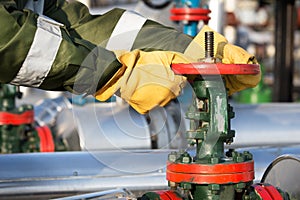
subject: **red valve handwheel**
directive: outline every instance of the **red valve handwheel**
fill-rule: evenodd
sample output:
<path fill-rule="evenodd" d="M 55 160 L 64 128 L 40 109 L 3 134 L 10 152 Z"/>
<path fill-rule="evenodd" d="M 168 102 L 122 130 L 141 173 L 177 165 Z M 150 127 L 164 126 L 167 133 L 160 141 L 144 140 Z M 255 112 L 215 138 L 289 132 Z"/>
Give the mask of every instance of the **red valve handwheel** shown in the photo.
<path fill-rule="evenodd" d="M 231 64 L 215 63 L 211 63 L 197 62 L 199 63 L 181 64 L 172 64 L 171 69 L 177 74 L 192 74 L 211 75 L 255 75 L 260 73 L 260 66 L 257 64 Z"/>
<path fill-rule="evenodd" d="M 172 9 L 171 10 L 171 14 L 170 19 L 174 21 L 199 21 L 204 20 L 202 21 L 208 22 L 210 19 L 211 18 L 207 15 L 211 12 L 209 9 L 195 8 L 174 8 Z"/>
<path fill-rule="evenodd" d="M 212 12 L 210 11 L 212 10 L 200 8 L 172 8 L 171 11 L 172 14 L 180 15 L 181 14 L 199 15 L 207 15 Z"/>

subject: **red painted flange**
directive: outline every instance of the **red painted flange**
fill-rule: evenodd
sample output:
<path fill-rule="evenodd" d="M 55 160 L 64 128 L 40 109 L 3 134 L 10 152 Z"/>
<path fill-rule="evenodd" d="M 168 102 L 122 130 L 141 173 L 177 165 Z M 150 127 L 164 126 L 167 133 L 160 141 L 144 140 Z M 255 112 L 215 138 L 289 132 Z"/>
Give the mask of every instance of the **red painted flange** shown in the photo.
<path fill-rule="evenodd" d="M 254 161 L 247 161 L 249 162 L 233 163 L 225 164 L 223 163 L 211 165 L 205 164 L 190 163 L 190 164 L 177 163 L 167 162 L 167 170 L 174 172 L 183 173 L 188 173 L 209 174 L 219 174 L 234 173 L 238 173 L 252 171 L 254 170 Z"/>
<path fill-rule="evenodd" d="M 20 114 L 7 112 L 0 112 L 0 125 L 15 125 L 30 124 L 34 122 L 34 114 L 33 110 L 29 110 Z"/>
<path fill-rule="evenodd" d="M 180 64 L 172 64 L 171 67 L 175 74 L 192 74 L 211 75 L 255 75 L 260 73 L 260 66 L 257 64 L 232 64 L 214 63 L 210 63 L 198 62 L 200 63 Z"/>
<path fill-rule="evenodd" d="M 38 133 L 40 140 L 40 151 L 43 152 L 54 152 L 55 148 L 55 146 L 52 135 L 51 131 L 48 126 L 43 126 L 41 127 L 36 127 L 36 129 Z"/>
<path fill-rule="evenodd" d="M 161 200 L 182 200 L 182 199 L 176 192 L 168 190 L 165 190 L 161 191 L 155 191 L 155 193 L 159 195 L 160 199 Z"/>
<path fill-rule="evenodd" d="M 171 10 L 171 14 L 170 19 L 174 21 L 198 21 L 202 20 L 206 22 L 208 22 L 210 19 L 211 18 L 207 15 L 211 12 L 209 9 L 195 8 L 174 8 L 172 9 Z"/>
<path fill-rule="evenodd" d="M 263 199 L 261 200 L 283 200 L 283 198 L 279 192 L 274 186 L 267 184 L 256 184 L 252 186 L 257 194 Z"/>
<path fill-rule="evenodd" d="M 212 165 L 202 164 L 190 164 L 172 163 L 168 163 L 167 168 L 167 180 L 178 183 L 185 182 L 199 184 L 224 184 L 244 182 L 248 182 L 253 181 L 254 177 L 254 164 L 252 160 L 248 162 L 239 163 L 219 164 Z"/>
<path fill-rule="evenodd" d="M 178 183 L 184 182 L 188 183 L 201 184 L 226 184 L 244 182 L 248 182 L 253 181 L 254 177 L 254 171 L 240 173 L 226 174 L 191 174 L 179 173 L 167 171 L 167 172 L 166 176 L 168 181 L 170 181 Z"/>

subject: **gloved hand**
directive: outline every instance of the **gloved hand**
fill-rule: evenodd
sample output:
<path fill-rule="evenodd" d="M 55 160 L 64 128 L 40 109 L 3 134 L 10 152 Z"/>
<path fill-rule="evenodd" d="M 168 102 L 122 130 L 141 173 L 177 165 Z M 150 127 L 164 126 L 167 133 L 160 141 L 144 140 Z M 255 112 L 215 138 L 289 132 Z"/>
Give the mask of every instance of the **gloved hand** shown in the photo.
<path fill-rule="evenodd" d="M 111 97 L 115 92 L 120 93 L 120 97 L 127 101 L 135 110 L 142 114 L 146 113 L 153 108 L 157 106 L 164 106 L 172 99 L 176 98 L 180 94 L 181 90 L 186 84 L 186 78 L 183 76 L 174 74 L 170 67 L 174 63 L 189 63 L 197 61 L 187 57 L 180 53 L 167 51 L 162 51 L 144 52 L 140 50 L 135 50 L 131 52 L 115 52 L 119 60 L 123 65 L 115 75 L 99 90 L 94 94 L 97 100 L 104 101 Z"/>
<path fill-rule="evenodd" d="M 221 60 L 222 63 L 229 64 L 257 64 L 257 61 L 253 55 L 251 55 L 243 49 L 237 46 L 228 43 L 224 36 L 214 31 L 214 49 L 215 57 Z M 231 95 L 234 93 L 250 87 L 255 87 L 259 82 L 261 78 L 261 74 L 256 75 L 228 75 L 224 76 L 226 82 L 226 86 L 228 90 L 228 94 Z M 193 40 L 186 50 L 184 54 L 194 58 L 205 58 L 204 46 L 205 48 L 205 32 L 209 31 L 213 31 L 211 28 L 205 25 Z"/>

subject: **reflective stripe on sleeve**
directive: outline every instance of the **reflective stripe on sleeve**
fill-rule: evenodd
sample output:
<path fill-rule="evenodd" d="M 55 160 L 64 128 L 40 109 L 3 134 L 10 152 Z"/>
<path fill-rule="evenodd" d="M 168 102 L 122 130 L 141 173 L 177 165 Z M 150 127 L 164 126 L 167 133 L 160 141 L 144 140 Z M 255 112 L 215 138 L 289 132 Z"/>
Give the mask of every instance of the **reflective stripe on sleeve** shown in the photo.
<path fill-rule="evenodd" d="M 15 78 L 11 82 L 12 84 L 17 85 L 21 85 L 33 87 L 39 87 L 42 83 L 49 72 L 57 54 L 60 44 L 62 40 L 62 36 L 60 28 L 61 24 L 58 23 L 51 19 L 49 19 L 43 16 L 39 16 L 37 20 L 37 28 L 32 44 L 26 57 L 18 73 Z"/>
<path fill-rule="evenodd" d="M 111 35 L 106 46 L 107 50 L 131 50 L 132 47 L 134 43 L 136 37 L 138 33 L 144 24 L 147 19 L 135 12 L 131 11 L 125 11 L 120 18 Z"/>

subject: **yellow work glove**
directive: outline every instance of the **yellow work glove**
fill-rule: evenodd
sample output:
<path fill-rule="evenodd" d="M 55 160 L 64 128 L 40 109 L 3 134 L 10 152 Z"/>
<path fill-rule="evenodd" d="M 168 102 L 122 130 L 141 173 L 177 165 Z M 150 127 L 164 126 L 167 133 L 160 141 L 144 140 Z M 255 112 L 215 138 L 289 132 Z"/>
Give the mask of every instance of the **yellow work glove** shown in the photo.
<path fill-rule="evenodd" d="M 229 64 L 257 64 L 255 57 L 247 52 L 243 49 L 237 46 L 228 43 L 224 36 L 214 31 L 206 25 L 205 25 L 193 40 L 186 50 L 185 50 L 184 54 L 194 58 L 205 58 L 204 46 L 205 48 L 205 32 L 210 31 L 214 32 L 214 49 L 215 57 L 221 60 L 222 63 Z M 261 74 L 256 75 L 228 75 L 224 76 L 226 82 L 226 86 L 228 90 L 228 94 L 231 95 L 236 92 L 240 91 L 247 88 L 254 87 L 258 84 L 261 78 Z"/>
<path fill-rule="evenodd" d="M 140 50 L 135 50 L 131 52 L 115 52 L 119 60 L 123 65 L 113 77 L 99 90 L 95 94 L 95 98 L 101 101 L 104 101 L 111 97 L 115 92 L 119 93 L 121 98 L 125 100 L 137 111 L 142 114 L 146 113 L 157 106 L 165 106 L 170 101 L 178 96 L 186 83 L 186 77 L 179 75 L 175 75 L 170 66 L 173 63 L 189 63 L 197 61 L 187 57 L 180 53 L 175 52 L 163 51 L 144 52 Z"/>

